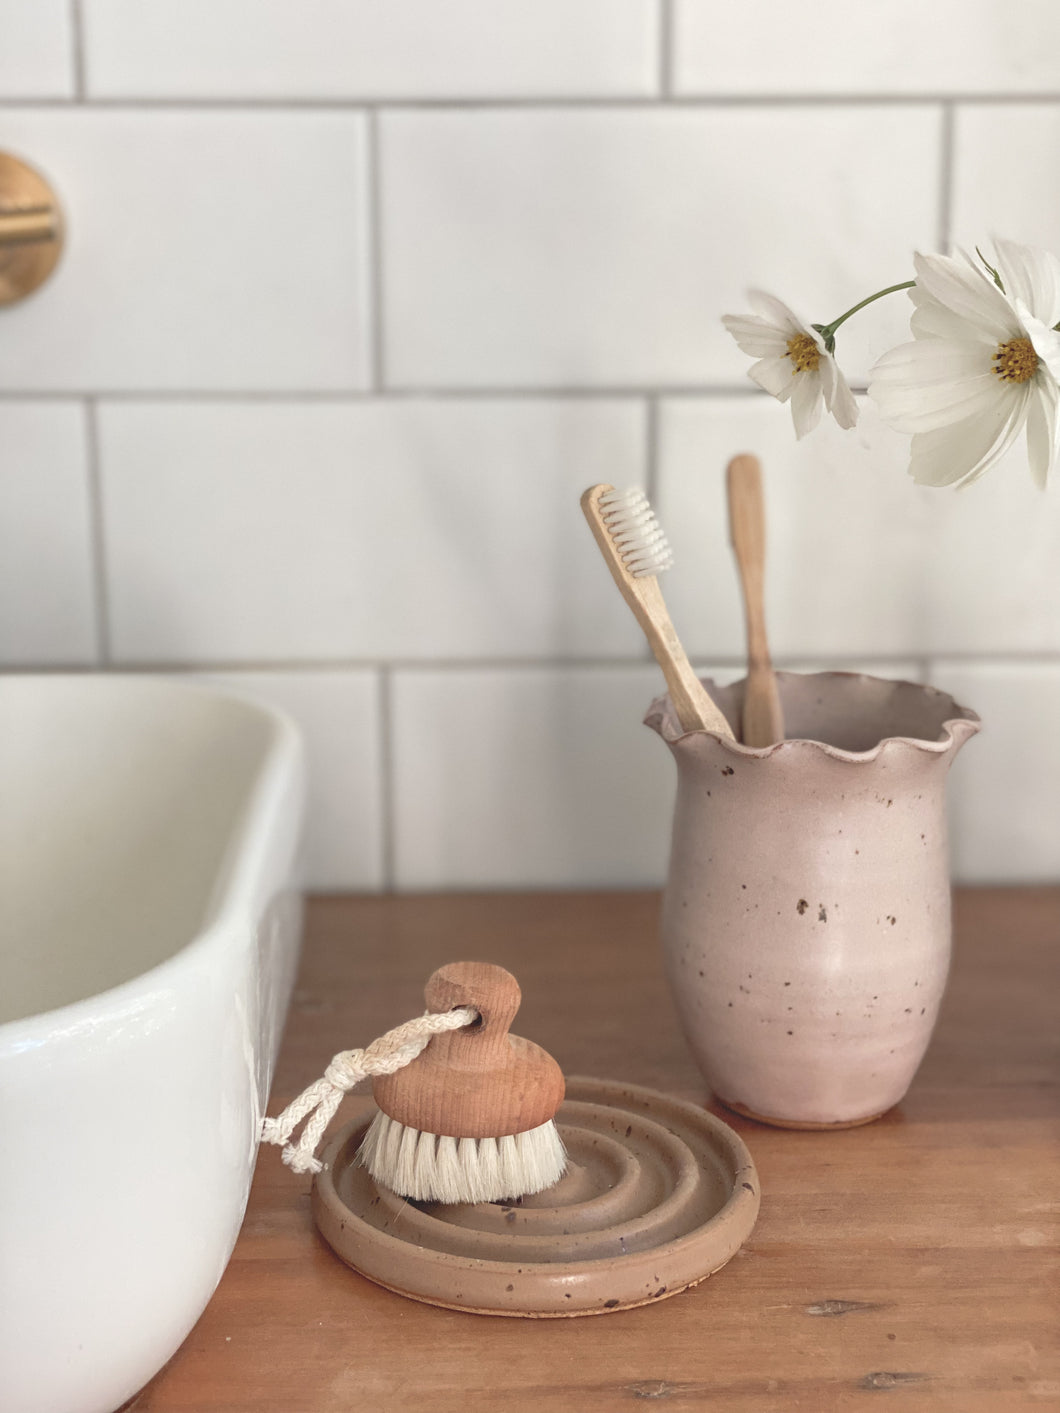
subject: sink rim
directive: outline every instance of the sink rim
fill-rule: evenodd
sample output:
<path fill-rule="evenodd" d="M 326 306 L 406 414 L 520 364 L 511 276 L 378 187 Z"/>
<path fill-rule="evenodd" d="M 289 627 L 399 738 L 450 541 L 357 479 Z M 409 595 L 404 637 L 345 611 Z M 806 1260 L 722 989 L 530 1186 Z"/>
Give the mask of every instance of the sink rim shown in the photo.
<path fill-rule="evenodd" d="M 180 972 L 198 967 L 225 939 L 242 934 L 240 924 L 255 913 L 255 891 L 280 812 L 289 806 L 291 782 L 305 761 L 301 733 L 291 717 L 279 708 L 256 701 L 227 686 L 151 673 L 58 672 L 54 673 L 13 673 L 0 678 L 0 702 L 8 691 L 74 687 L 93 692 L 128 692 L 187 694 L 224 700 L 267 723 L 270 733 L 258 772 L 232 835 L 202 925 L 177 951 L 123 981 L 65 1004 L 0 1022 L 0 1061 L 55 1032 L 73 1035 L 87 1022 L 97 1027 L 109 1020 L 125 1020 L 160 990 L 179 980 Z"/>

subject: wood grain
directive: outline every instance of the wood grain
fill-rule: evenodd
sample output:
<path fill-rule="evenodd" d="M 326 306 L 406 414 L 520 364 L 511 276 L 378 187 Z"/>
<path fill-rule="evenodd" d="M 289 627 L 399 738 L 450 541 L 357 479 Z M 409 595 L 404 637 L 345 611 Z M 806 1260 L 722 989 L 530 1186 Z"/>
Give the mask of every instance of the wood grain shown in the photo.
<path fill-rule="evenodd" d="M 731 542 L 737 562 L 743 595 L 747 635 L 748 666 L 742 710 L 742 740 L 745 745 L 756 748 L 768 746 L 785 738 L 783 713 L 768 646 L 764 606 L 764 585 L 766 550 L 765 515 L 760 463 L 754 455 L 740 453 L 727 465 L 726 480 Z"/>
<path fill-rule="evenodd" d="M 273 1148 L 262 1151 L 245 1224 L 228 1270 L 204 1316 L 168 1367 L 128 1406 L 140 1413 L 402 1413 L 612 1413 L 650 1403 L 676 1413 L 876 1413 L 883 1407 L 914 1413 L 1034 1413 L 1060 1407 L 1060 1265 L 1057 1242 L 1060 1093 L 1060 1028 L 1056 1025 L 1060 889 L 959 891 L 954 971 L 935 1040 L 908 1098 L 877 1124 L 838 1133 L 787 1133 L 721 1112 L 752 1149 L 764 1187 L 760 1221 L 747 1246 L 719 1275 L 661 1305 L 567 1323 L 494 1320 L 418 1305 L 376 1287 L 344 1266 L 316 1235 L 309 1209 L 309 1180 L 292 1175 Z M 515 972 L 523 988 L 518 1028 L 554 1054 L 565 1070 L 639 1082 L 703 1103 L 710 1099 L 682 1041 L 662 976 L 656 936 L 658 897 L 643 893 L 322 898 L 311 903 L 305 957 L 269 1111 L 278 1112 L 337 1050 L 362 1043 L 417 1011 L 427 975 L 454 956 L 488 957 Z"/>
<path fill-rule="evenodd" d="M 564 1076 L 556 1061 L 534 1042 L 508 1032 L 520 1004 L 520 986 L 511 972 L 493 964 L 469 961 L 448 964 L 431 975 L 424 993 L 428 1011 L 439 1012 L 469 1006 L 479 1010 L 481 1023 L 474 1027 L 437 1035 L 416 1060 L 391 1075 L 379 1075 L 371 1085 L 377 1106 L 400 1124 L 429 1133 L 477 1139 L 524 1133 L 553 1119 L 564 1095 Z"/>
<path fill-rule="evenodd" d="M 671 620 L 657 578 L 652 575 L 635 576 L 628 570 L 608 528 L 601 498 L 615 488 L 603 483 L 586 489 L 581 498 L 582 510 L 615 582 L 641 627 L 664 676 L 673 708 L 684 731 L 711 731 L 731 739 L 734 735 L 727 720 L 701 683 L 689 661 Z"/>

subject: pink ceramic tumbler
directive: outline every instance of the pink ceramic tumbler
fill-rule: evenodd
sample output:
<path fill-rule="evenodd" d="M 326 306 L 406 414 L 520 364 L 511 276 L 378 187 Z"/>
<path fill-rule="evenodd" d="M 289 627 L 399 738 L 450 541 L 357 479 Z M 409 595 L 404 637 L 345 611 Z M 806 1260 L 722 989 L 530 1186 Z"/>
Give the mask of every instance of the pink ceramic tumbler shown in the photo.
<path fill-rule="evenodd" d="M 935 688 L 847 673 L 777 674 L 788 739 L 756 750 L 711 733 L 683 733 L 666 697 L 653 703 L 645 720 L 668 744 L 677 762 L 678 784 L 662 930 L 668 978 L 688 1043 L 717 1097 L 734 1110 L 782 1127 L 856 1126 L 878 1117 L 904 1097 L 927 1048 L 947 978 L 952 941 L 945 791 L 948 770 L 962 744 L 980 728 L 978 717 Z M 722 689 L 705 683 L 737 732 L 743 683 Z"/>

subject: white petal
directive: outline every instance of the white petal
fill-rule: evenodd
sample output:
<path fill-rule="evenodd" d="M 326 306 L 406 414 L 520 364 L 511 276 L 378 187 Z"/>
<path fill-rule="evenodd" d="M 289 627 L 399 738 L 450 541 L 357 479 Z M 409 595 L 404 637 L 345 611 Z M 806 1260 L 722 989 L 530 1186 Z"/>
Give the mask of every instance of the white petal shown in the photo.
<path fill-rule="evenodd" d="M 984 357 L 983 346 L 928 339 L 906 344 L 885 354 L 871 371 L 868 391 L 884 419 L 901 432 L 923 433 L 958 422 L 986 408 L 994 408 L 1000 416 L 1013 395 L 1012 386 L 999 380 Z"/>
<path fill-rule="evenodd" d="M 916 339 L 931 338 L 966 340 L 978 339 L 992 347 L 996 347 L 996 338 L 940 303 L 921 288 L 915 287 L 909 293 L 915 307 L 910 320 L 911 331 Z"/>
<path fill-rule="evenodd" d="M 822 402 L 820 376 L 814 372 L 805 371 L 795 376 L 795 385 L 791 400 L 792 417 L 797 439 L 801 438 L 816 427 L 820 419 Z"/>
<path fill-rule="evenodd" d="M 1054 381 L 1060 381 L 1060 333 L 1028 313 L 1024 313 L 1023 320 L 1026 331 L 1033 347 Z"/>
<path fill-rule="evenodd" d="M 836 381 L 839 375 L 837 366 L 833 356 L 825 355 L 820 360 L 816 371 L 820 381 L 822 393 L 826 407 L 830 407 L 830 403 L 835 391 Z"/>
<path fill-rule="evenodd" d="M 785 355 L 790 335 L 785 331 L 778 330 L 763 320 L 753 316 L 724 316 L 722 321 L 727 330 L 734 338 L 742 351 L 753 357 Z"/>
<path fill-rule="evenodd" d="M 847 383 L 833 358 L 826 356 L 821 362 L 819 369 L 825 405 L 840 427 L 846 430 L 856 425 L 858 418 L 858 408 Z"/>
<path fill-rule="evenodd" d="M 789 357 L 779 359 L 763 359 L 751 366 L 747 374 L 762 388 L 781 401 L 787 401 L 792 394 L 795 383 L 795 376 Z"/>
<path fill-rule="evenodd" d="M 1026 423 L 1031 399 L 1031 384 L 1024 384 L 1019 389 L 1019 393 L 1013 404 L 1013 409 L 1008 423 L 1001 438 L 980 463 L 958 486 L 958 490 L 964 490 L 978 480 L 1007 454 Z"/>
<path fill-rule="evenodd" d="M 838 425 L 846 431 L 852 428 L 858 423 L 859 411 L 858 405 L 849 386 L 844 378 L 840 376 L 837 381 L 836 391 L 830 404 L 829 409 Z"/>
<path fill-rule="evenodd" d="M 892 381 L 899 381 L 905 377 L 921 382 L 943 381 L 991 372 L 997 344 L 968 340 L 931 338 L 918 340 L 900 345 L 882 355 L 870 373 L 871 377 L 880 376 Z"/>
<path fill-rule="evenodd" d="M 1060 321 L 1060 262 L 1052 252 L 995 238 L 996 263 L 1010 298 L 1021 301 L 1031 313 L 1050 327 Z"/>
<path fill-rule="evenodd" d="M 915 435 L 911 444 L 910 474 L 918 484 L 942 486 L 976 479 L 992 466 L 1009 447 L 1022 426 L 1025 414 L 1021 409 L 1011 407 L 984 409 L 955 424 Z"/>
<path fill-rule="evenodd" d="M 787 330 L 788 334 L 799 332 L 810 332 L 788 307 L 781 300 L 763 291 L 751 289 L 748 293 L 749 302 L 757 314 L 779 329 Z"/>
<path fill-rule="evenodd" d="M 1042 379 L 1030 400 L 1027 419 L 1027 435 L 1028 457 L 1032 477 L 1040 489 L 1045 490 L 1052 466 L 1060 453 L 1060 441 L 1058 435 L 1060 424 L 1057 414 L 1058 391 L 1057 386 L 1051 379 Z"/>
<path fill-rule="evenodd" d="M 940 255 L 918 255 L 914 257 L 918 285 L 931 297 L 977 329 L 1000 342 L 1013 335 L 1017 323 L 1010 304 L 988 276 L 954 258 Z"/>
<path fill-rule="evenodd" d="M 909 473 L 916 484 L 938 487 L 948 486 L 960 481 L 966 473 L 967 467 L 964 461 L 954 453 L 951 439 L 952 428 L 942 428 L 931 432 L 915 434 L 911 439 Z"/>
<path fill-rule="evenodd" d="M 992 377 L 933 388 L 912 388 L 900 391 L 890 391 L 877 384 L 870 384 L 868 391 L 888 425 L 899 431 L 918 434 L 949 426 L 982 412 L 992 412 L 1001 417 L 1005 416 L 1015 397 L 1009 386 Z"/>

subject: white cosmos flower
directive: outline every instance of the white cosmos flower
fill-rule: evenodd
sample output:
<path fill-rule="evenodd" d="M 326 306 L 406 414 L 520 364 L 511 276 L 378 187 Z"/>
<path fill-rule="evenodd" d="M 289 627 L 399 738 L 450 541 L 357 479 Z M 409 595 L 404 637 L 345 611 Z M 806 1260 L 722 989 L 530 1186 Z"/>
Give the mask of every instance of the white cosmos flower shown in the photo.
<path fill-rule="evenodd" d="M 820 335 L 802 322 L 779 300 L 760 291 L 750 291 L 749 301 L 756 312 L 748 316 L 725 316 L 722 321 L 742 351 L 758 359 L 748 371 L 750 377 L 761 387 L 782 402 L 790 401 L 796 436 L 800 438 L 816 426 L 820 418 L 822 401 L 841 427 L 849 430 L 857 421 L 857 407 L 848 385 Z"/>
<path fill-rule="evenodd" d="M 889 351 L 874 366 L 868 390 L 885 420 L 898 430 L 912 434 L 910 472 L 915 481 L 936 486 L 972 483 L 998 462 L 1026 426 L 1031 476 L 1043 488 L 1060 451 L 1057 410 L 1060 373 L 1060 334 L 1053 327 L 1060 319 L 1060 262 L 1051 253 L 1005 241 L 996 241 L 996 265 L 1003 289 L 970 257 L 915 256 L 917 282 L 909 294 L 916 306 L 910 322 L 914 340 Z"/>

